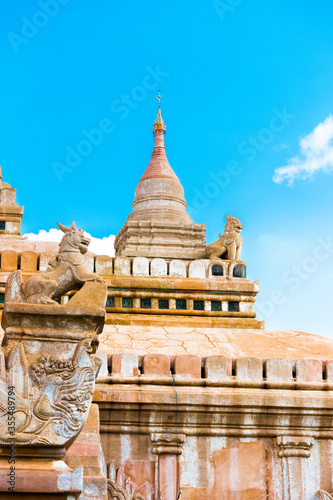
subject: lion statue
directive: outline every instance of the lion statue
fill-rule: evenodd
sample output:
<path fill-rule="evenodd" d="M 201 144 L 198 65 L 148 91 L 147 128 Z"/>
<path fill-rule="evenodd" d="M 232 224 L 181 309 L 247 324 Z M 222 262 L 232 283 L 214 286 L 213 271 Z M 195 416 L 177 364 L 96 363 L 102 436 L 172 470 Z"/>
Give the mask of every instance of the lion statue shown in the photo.
<path fill-rule="evenodd" d="M 82 229 L 77 229 L 74 220 L 69 228 L 57 222 L 58 227 L 64 234 L 59 247 L 59 253 L 55 261 L 51 262 L 47 271 L 38 273 L 29 277 L 22 283 L 22 278 L 21 271 L 17 271 L 11 274 L 8 279 L 6 291 L 6 301 L 12 302 L 20 302 L 34 304 L 59 304 L 56 300 L 68 292 L 79 289 L 87 282 L 100 282 L 104 283 L 104 280 L 96 274 L 88 273 L 84 256 L 87 253 L 90 239 L 85 236 Z"/>
<path fill-rule="evenodd" d="M 239 219 L 232 216 L 227 215 L 225 227 L 223 236 L 219 235 L 219 240 L 207 246 L 205 250 L 206 255 L 209 259 L 214 260 L 218 259 L 235 260 L 240 260 L 243 241 L 240 233 L 243 228 L 242 224 L 239 221 Z"/>

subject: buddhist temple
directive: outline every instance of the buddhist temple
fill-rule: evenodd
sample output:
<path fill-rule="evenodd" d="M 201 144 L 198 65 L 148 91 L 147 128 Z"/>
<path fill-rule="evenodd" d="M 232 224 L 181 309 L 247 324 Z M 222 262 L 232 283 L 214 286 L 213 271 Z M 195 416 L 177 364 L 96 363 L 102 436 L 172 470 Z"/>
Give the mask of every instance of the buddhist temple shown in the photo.
<path fill-rule="evenodd" d="M 90 409 L 86 405 L 81 412 L 85 419 L 81 432 L 70 434 L 59 443 L 66 431 L 47 432 L 41 441 L 33 442 L 17 476 L 17 489 L 7 498 L 104 500 L 308 500 L 333 498 L 333 340 L 299 331 L 270 331 L 256 317 L 255 304 L 260 282 L 247 279 L 247 264 L 241 257 L 243 227 L 236 214 L 228 214 L 228 207 L 223 207 L 226 219 L 221 221 L 221 233 L 214 242 L 205 242 L 206 226 L 195 223 L 187 212 L 184 190 L 177 175 L 177 165 L 169 166 L 165 148 L 166 126 L 162 117 L 161 95 L 159 93 L 157 116 L 153 126 L 153 152 L 148 166 L 137 166 L 143 173 L 135 189 L 133 208 L 115 240 L 115 258 L 85 251 L 88 243 L 73 222 L 71 226 L 58 225 L 65 235 L 59 251 L 57 244 L 48 247 L 21 238 L 20 231 L 23 209 L 15 204 L 15 190 L 5 183 L 0 184 L 1 230 L 0 306 L 5 311 L 2 323 L 5 333 L 3 346 L 9 377 L 22 378 L 22 401 L 38 401 L 38 421 L 56 418 L 50 403 L 60 376 L 41 379 L 46 361 L 37 357 L 43 331 L 50 336 L 49 348 L 66 338 L 69 346 L 89 334 L 97 373 Z M 53 291 L 41 300 L 43 280 L 69 262 L 69 238 L 79 234 L 81 252 L 74 276 L 77 282 L 86 284 L 78 291 Z M 40 447 L 52 439 L 57 443 L 59 456 L 67 477 L 55 483 L 24 479 L 37 477 L 46 459 Z M 70 359 L 61 343 L 67 366 L 60 388 L 65 387 L 69 370 L 92 370 L 89 358 L 76 349 Z M 20 335 L 26 343 L 27 363 L 23 362 L 23 348 L 10 344 L 19 341 L 17 319 L 22 312 L 26 315 Z M 34 400 L 34 393 L 44 390 L 40 380 L 50 380 L 46 397 Z M 2 462 L 0 469 L 0 492 L 4 494 L 6 465 Z M 52 328 L 40 319 L 48 310 L 53 319 L 58 313 L 63 320 L 49 319 Z M 104 329 L 101 308 L 103 285 L 106 291 Z M 39 331 L 33 349 L 25 338 L 35 334 Z M 82 321 L 73 310 L 85 306 Z M 76 331 L 62 325 L 71 320 Z M 14 362 L 23 367 L 15 376 Z M 49 358 L 47 371 L 56 363 Z M 46 471 L 54 470 L 56 458 Z M 2 418 L 6 418 L 6 409 L 1 407 Z M 30 322 L 34 313 L 38 326 Z M 24 277 L 19 283 L 17 271 Z M 65 395 L 68 406 L 73 401 Z M 27 369 L 30 358 L 35 362 Z"/>

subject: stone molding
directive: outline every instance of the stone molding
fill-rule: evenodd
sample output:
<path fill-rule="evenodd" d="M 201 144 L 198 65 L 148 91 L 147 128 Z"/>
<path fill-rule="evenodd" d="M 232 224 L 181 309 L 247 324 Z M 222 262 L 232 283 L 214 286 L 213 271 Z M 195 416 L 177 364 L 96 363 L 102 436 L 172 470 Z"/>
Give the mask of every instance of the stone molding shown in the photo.
<path fill-rule="evenodd" d="M 156 433 L 151 434 L 151 440 L 153 444 L 152 452 L 157 455 L 182 455 L 182 447 L 185 442 L 185 434 L 178 434 L 165 432 L 165 433 Z"/>
<path fill-rule="evenodd" d="M 121 256 L 130 257 L 140 257 L 144 258 L 148 256 L 152 258 L 179 259 L 184 259 L 188 260 L 205 258 L 205 236 L 206 226 L 187 223 L 162 223 L 131 221 L 127 221 L 119 232 L 115 240 L 115 244 L 116 258 Z"/>
<path fill-rule="evenodd" d="M 314 442 L 314 438 L 310 437 L 303 436 L 299 437 L 291 436 L 280 436 L 276 438 L 276 442 L 280 449 L 277 455 L 281 458 L 288 458 L 292 457 L 309 458 L 311 455 L 311 450 L 313 446 Z"/>
<path fill-rule="evenodd" d="M 210 387 L 195 388 L 191 383 L 195 380 L 188 377 L 174 380 L 184 383 L 176 386 L 178 394 L 178 432 L 190 436 L 202 436 L 276 439 L 278 428 L 281 435 L 288 435 L 292 429 L 302 426 L 304 435 L 318 439 L 333 439 L 333 429 L 327 425 L 333 418 L 333 401 L 328 391 L 322 392 L 310 392 L 305 398 L 303 392 L 294 390 L 286 391 L 246 390 L 242 388 Z M 148 385 L 142 384 L 138 385 L 119 383 L 97 386 L 94 395 L 94 402 L 101 404 L 101 433 L 122 433 L 124 426 L 131 429 L 132 434 L 145 435 L 160 434 L 161 430 L 171 428 L 170 433 L 174 432 L 175 422 L 170 420 L 170 416 L 175 417 L 174 389 L 171 382 L 168 386 L 159 384 L 160 377 L 155 377 L 155 381 Z M 110 421 L 108 412 L 116 406 L 119 417 L 117 422 Z M 144 421 L 138 425 L 136 417 L 137 410 L 144 416 Z M 185 414 L 191 414 L 191 420 L 186 419 Z M 281 398 L 285 404 L 281 408 Z M 286 411 L 290 417 L 286 420 Z M 312 405 L 311 411 L 309 407 L 310 400 Z M 127 411 L 130 404 L 132 411 Z M 212 421 L 211 425 L 203 424 Z M 292 436 L 296 434 L 294 429 Z"/>

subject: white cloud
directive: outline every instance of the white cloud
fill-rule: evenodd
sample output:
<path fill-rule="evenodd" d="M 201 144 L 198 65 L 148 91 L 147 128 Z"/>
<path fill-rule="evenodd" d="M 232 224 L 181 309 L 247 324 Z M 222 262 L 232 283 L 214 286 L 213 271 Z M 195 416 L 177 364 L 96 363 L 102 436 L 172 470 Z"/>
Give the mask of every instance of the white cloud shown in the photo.
<path fill-rule="evenodd" d="M 91 236 L 89 233 L 85 232 L 83 233 L 90 238 L 91 242 L 89 246 L 89 251 L 95 254 L 100 255 L 107 255 L 113 257 L 114 255 L 114 243 L 115 235 L 109 235 L 108 237 L 98 238 Z M 29 240 L 38 241 L 48 241 L 60 243 L 64 233 L 60 230 L 52 227 L 49 231 L 43 230 L 39 230 L 38 234 L 32 233 L 27 233 L 22 236 L 25 237 Z"/>
<path fill-rule="evenodd" d="M 330 173 L 333 169 L 333 116 L 329 115 L 326 119 L 315 128 L 311 133 L 300 139 L 300 154 L 287 160 L 287 165 L 281 167 L 276 169 L 273 178 L 274 182 L 280 184 L 285 180 L 289 186 L 293 186 L 295 179 L 307 179 L 312 177 L 316 172 L 321 171 L 325 173 Z"/>

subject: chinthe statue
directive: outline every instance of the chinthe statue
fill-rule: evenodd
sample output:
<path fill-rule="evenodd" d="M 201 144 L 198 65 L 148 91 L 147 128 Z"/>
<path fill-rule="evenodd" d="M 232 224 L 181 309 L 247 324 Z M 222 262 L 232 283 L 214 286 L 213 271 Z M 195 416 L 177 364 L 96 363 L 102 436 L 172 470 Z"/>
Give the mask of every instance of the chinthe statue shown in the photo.
<path fill-rule="evenodd" d="M 21 271 L 13 272 L 8 282 L 6 294 L 6 299 L 10 302 L 20 302 L 34 304 L 46 304 L 53 305 L 58 304 L 56 300 L 66 293 L 81 287 L 84 284 L 88 282 L 105 282 L 102 278 L 95 274 L 88 273 L 86 269 L 86 263 L 84 257 L 88 250 L 90 239 L 85 236 L 82 229 L 77 229 L 74 220 L 69 228 L 57 222 L 58 227 L 64 234 L 59 249 L 59 254 L 54 262 L 52 262 L 49 270 L 34 275 L 30 277 L 21 285 Z"/>
<path fill-rule="evenodd" d="M 205 250 L 206 255 L 209 259 L 214 260 L 220 259 L 233 260 L 241 260 L 241 253 L 243 242 L 240 232 L 244 228 L 237 217 L 227 215 L 225 227 L 223 237 L 220 233 L 219 240 L 207 246 Z"/>

